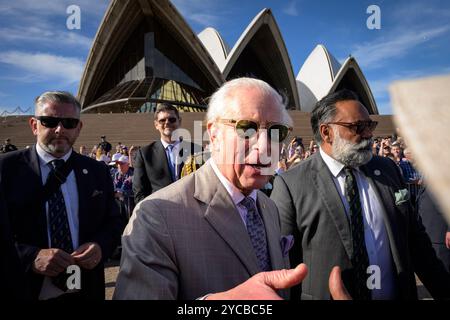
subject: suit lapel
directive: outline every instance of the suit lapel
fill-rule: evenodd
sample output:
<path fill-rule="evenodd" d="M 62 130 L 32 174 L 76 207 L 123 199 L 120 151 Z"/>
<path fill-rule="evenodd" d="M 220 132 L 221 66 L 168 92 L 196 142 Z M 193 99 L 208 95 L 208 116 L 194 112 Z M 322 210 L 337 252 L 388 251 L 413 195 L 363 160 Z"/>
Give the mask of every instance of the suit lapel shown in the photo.
<path fill-rule="evenodd" d="M 257 202 L 258 210 L 262 217 L 264 222 L 265 227 L 268 246 L 271 262 L 272 270 L 277 270 L 285 268 L 284 261 L 281 250 L 281 245 L 280 232 L 278 228 L 279 224 L 277 220 L 276 212 L 271 212 L 268 202 L 269 201 L 262 192 L 258 192 Z"/>
<path fill-rule="evenodd" d="M 349 223 L 342 200 L 333 181 L 333 177 L 329 169 L 326 165 L 319 153 L 313 158 L 314 164 L 312 169 L 316 172 L 312 174 L 312 178 L 314 185 L 318 192 L 326 210 L 332 219 L 337 229 L 339 235 L 349 259 L 351 259 L 353 252 L 353 248 Z"/>
<path fill-rule="evenodd" d="M 260 272 L 257 260 L 256 255 L 248 253 L 253 251 L 253 247 L 248 236 L 245 226 L 237 210 L 228 193 L 219 180 L 210 165 L 206 164 L 196 171 L 194 197 L 199 200 L 208 205 L 204 215 L 207 221 L 236 254 L 246 268 L 250 275 Z"/>
<path fill-rule="evenodd" d="M 79 205 L 78 210 L 79 226 L 79 230 L 85 230 L 89 230 L 88 225 L 89 218 L 88 213 L 88 203 L 90 196 L 92 182 L 90 178 L 92 174 L 86 166 L 84 166 L 85 161 L 82 161 L 82 157 L 73 151 L 72 156 L 74 157 L 73 166 L 73 170 L 75 175 L 77 187 L 78 195 L 78 201 Z M 80 244 L 84 242 L 84 235 L 79 231 L 79 242 Z"/>
<path fill-rule="evenodd" d="M 38 221 L 39 226 L 36 226 L 36 230 L 39 230 L 41 243 L 48 245 L 47 232 L 47 219 L 46 215 L 45 202 L 43 202 L 43 196 L 42 192 L 43 190 L 43 186 L 40 167 L 40 161 L 36 149 L 36 145 L 34 145 L 25 152 L 22 156 L 21 160 L 23 165 L 29 168 L 33 174 L 28 176 L 27 175 L 26 188 L 38 191 L 35 195 L 36 202 L 40 207 Z"/>
<path fill-rule="evenodd" d="M 172 174 L 171 174 L 167 156 L 164 146 L 162 144 L 161 140 L 157 140 L 154 145 L 154 150 L 155 156 L 151 158 L 156 159 L 165 159 L 164 163 L 158 164 L 156 162 L 156 166 L 161 166 L 161 167 L 164 172 L 164 176 L 171 182 L 175 182 L 172 178 Z"/>
<path fill-rule="evenodd" d="M 394 195 L 390 186 L 391 184 L 383 173 L 383 168 L 377 166 L 374 161 L 370 161 L 366 166 L 361 166 L 361 170 L 363 171 L 369 182 L 373 186 L 381 205 L 383 206 L 383 217 L 386 229 L 388 234 L 391 251 L 397 270 L 403 270 L 400 254 L 401 251 L 398 245 L 404 241 L 399 237 L 405 232 L 398 232 L 398 230 L 404 223 L 398 220 L 398 215 L 396 212 Z M 380 175 L 375 176 L 374 172 L 379 172 Z"/>
<path fill-rule="evenodd" d="M 33 178 L 34 182 L 35 182 L 42 186 L 42 181 L 40 169 L 40 162 L 36 149 L 36 145 L 34 145 L 26 151 L 23 155 L 22 161 L 31 169 L 34 174 L 32 178 Z"/>

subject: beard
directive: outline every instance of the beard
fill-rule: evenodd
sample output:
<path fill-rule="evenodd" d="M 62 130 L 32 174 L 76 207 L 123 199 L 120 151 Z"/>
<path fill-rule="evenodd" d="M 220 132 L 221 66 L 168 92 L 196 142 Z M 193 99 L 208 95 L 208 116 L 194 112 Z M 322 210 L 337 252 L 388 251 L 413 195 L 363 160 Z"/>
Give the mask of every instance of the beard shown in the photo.
<path fill-rule="evenodd" d="M 70 151 L 76 139 L 72 139 L 68 137 L 58 137 L 61 139 L 66 141 L 64 142 L 57 143 L 53 140 L 57 140 L 53 136 L 52 138 L 47 140 L 41 141 L 40 145 L 46 152 L 55 156 L 63 155 Z"/>
<path fill-rule="evenodd" d="M 354 168 L 358 167 L 367 163 L 371 160 L 373 155 L 372 150 L 373 138 L 363 140 L 358 143 L 353 143 L 340 137 L 339 132 L 333 128 L 335 136 L 334 142 L 332 146 L 332 157 L 346 166 Z"/>

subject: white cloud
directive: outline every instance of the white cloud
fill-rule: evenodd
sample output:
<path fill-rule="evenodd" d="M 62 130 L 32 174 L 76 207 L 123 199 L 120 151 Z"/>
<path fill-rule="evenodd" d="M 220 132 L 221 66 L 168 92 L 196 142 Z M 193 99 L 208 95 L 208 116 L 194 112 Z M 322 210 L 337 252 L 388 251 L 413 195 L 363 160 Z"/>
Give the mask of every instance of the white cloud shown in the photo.
<path fill-rule="evenodd" d="M 0 98 L 2 98 L 10 96 L 10 94 L 0 91 Z"/>
<path fill-rule="evenodd" d="M 60 0 L 56 1 L 52 0 L 17 0 L 13 1 L 5 1 L 0 4 L 0 11 L 2 14 L 13 15 L 46 15 L 44 16 L 56 15 L 67 16 L 66 11 L 67 7 L 71 5 L 78 5 L 82 12 L 92 15 L 102 16 L 104 13 L 107 6 L 108 6 L 109 0 Z"/>
<path fill-rule="evenodd" d="M 221 1 L 215 0 L 203 1 L 205 0 L 173 0 L 171 1 L 184 18 L 190 22 L 193 22 L 203 27 L 215 27 L 217 28 L 220 23 L 225 20 L 224 16 L 228 14 L 228 11 L 221 7 L 225 4 Z"/>
<path fill-rule="evenodd" d="M 375 98 L 380 114 L 392 114 L 391 106 L 389 100 L 390 95 L 388 90 L 390 85 L 394 82 L 400 80 L 406 80 L 419 78 L 423 78 L 448 73 L 450 72 L 450 68 L 437 68 L 433 67 L 419 70 L 411 70 L 400 72 L 395 72 L 395 74 L 389 75 L 383 75 L 382 77 L 375 80 L 370 80 L 369 83 L 370 88 Z"/>
<path fill-rule="evenodd" d="M 50 27 L 46 28 L 42 28 L 35 26 L 23 27 L 18 27 L 0 28 L 0 41 L 17 42 L 28 42 L 37 43 L 44 45 L 52 46 L 56 43 L 61 46 L 68 46 L 77 47 L 81 49 L 89 49 L 92 43 L 92 39 L 77 33 L 76 31 L 54 30 L 56 29 Z"/>
<path fill-rule="evenodd" d="M 293 0 L 294 1 L 290 1 L 281 11 L 287 15 L 292 16 L 298 16 L 297 3 L 297 1 Z"/>
<path fill-rule="evenodd" d="M 61 0 L 57 1 L 49 0 L 16 0 L 7 2 L 3 1 L 0 5 L 0 19 L 4 22 L 0 30 L 0 41 L 9 44 L 41 44 L 48 47 L 55 46 L 65 47 L 69 46 L 85 51 L 89 49 L 92 42 L 91 35 L 85 36 L 93 24 L 97 25 L 106 10 L 108 4 L 108 0 L 98 0 L 94 1 L 84 0 Z M 66 26 L 66 19 L 70 16 L 66 11 L 68 6 L 74 4 L 80 6 L 81 22 L 81 30 L 68 30 Z"/>
<path fill-rule="evenodd" d="M 354 46 L 352 53 L 356 58 L 361 67 L 367 69 L 372 69 L 380 67 L 385 63 L 394 58 L 399 58 L 404 56 L 413 48 L 428 41 L 443 35 L 450 30 L 450 26 L 442 26 L 444 27 L 439 27 L 422 30 L 409 29 L 408 31 L 402 33 L 396 32 L 385 38 L 380 38 L 374 41 L 368 42 Z"/>
<path fill-rule="evenodd" d="M 216 26 L 219 22 L 219 17 L 211 14 L 201 13 L 194 13 L 196 14 L 191 14 L 189 17 L 191 21 L 198 23 L 199 25 L 207 27 L 212 26 Z"/>
<path fill-rule="evenodd" d="M 8 64 L 23 70 L 25 71 L 27 77 L 35 77 L 37 81 L 59 81 L 66 85 L 78 82 L 82 74 L 84 62 L 77 58 L 67 57 L 54 55 L 43 53 L 34 53 L 15 51 L 0 52 L 0 63 Z"/>

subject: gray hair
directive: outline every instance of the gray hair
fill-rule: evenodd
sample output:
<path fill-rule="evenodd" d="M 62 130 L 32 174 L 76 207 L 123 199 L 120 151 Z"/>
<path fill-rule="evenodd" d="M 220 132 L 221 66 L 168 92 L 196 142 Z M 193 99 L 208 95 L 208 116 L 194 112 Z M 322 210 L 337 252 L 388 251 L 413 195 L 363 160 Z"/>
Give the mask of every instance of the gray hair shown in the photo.
<path fill-rule="evenodd" d="M 51 102 L 56 103 L 65 103 L 72 104 L 79 115 L 81 111 L 81 106 L 79 102 L 71 93 L 63 91 L 49 91 L 45 92 L 35 99 L 35 115 L 39 115 L 39 109 L 43 108 L 44 104 Z"/>
<path fill-rule="evenodd" d="M 342 101 L 354 100 L 359 101 L 358 95 L 352 91 L 347 89 L 343 89 L 334 93 L 332 93 L 324 97 L 319 101 L 316 104 L 311 114 L 311 125 L 316 143 L 320 145 L 322 142 L 322 138 L 320 132 L 320 125 L 330 122 L 332 122 L 336 115 L 337 111 L 336 107 L 336 103 Z"/>
<path fill-rule="evenodd" d="M 223 84 L 211 97 L 206 118 L 206 122 L 213 122 L 219 119 L 229 117 L 230 109 L 227 103 L 229 97 L 233 96 L 233 92 L 237 89 L 246 88 L 257 88 L 265 96 L 269 96 L 274 98 L 281 113 L 283 123 L 292 126 L 293 122 L 286 109 L 286 102 L 278 92 L 267 83 L 261 80 L 253 78 L 247 78 L 243 77 L 234 79 Z"/>

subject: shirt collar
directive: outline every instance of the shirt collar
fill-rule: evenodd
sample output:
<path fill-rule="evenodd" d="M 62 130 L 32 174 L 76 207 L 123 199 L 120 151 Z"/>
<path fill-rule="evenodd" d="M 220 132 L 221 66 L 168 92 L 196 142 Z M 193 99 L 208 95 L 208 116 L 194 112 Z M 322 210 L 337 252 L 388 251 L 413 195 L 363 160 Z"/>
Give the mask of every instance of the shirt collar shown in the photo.
<path fill-rule="evenodd" d="M 212 158 L 208 160 L 213 170 L 219 179 L 220 181 L 227 191 L 232 199 L 233 203 L 237 205 L 246 197 L 240 192 L 241 191 L 237 188 L 222 174 Z M 256 204 L 257 196 L 257 190 L 253 190 L 249 195 L 255 202 Z"/>
<path fill-rule="evenodd" d="M 342 172 L 342 169 L 346 166 L 330 156 L 321 149 L 323 148 L 319 148 L 320 156 L 321 154 L 322 158 L 329 169 L 335 178 Z M 352 170 L 355 170 L 359 172 L 359 167 L 355 168 L 352 168 Z"/>
<path fill-rule="evenodd" d="M 56 159 L 62 159 L 65 161 L 67 161 L 71 155 L 72 151 L 72 149 L 70 149 L 68 153 L 66 153 L 63 157 L 59 158 L 57 158 L 52 155 L 48 153 L 41 147 L 39 143 L 36 143 L 36 149 L 39 159 L 41 167 L 42 166 L 46 165 L 50 162 Z"/>
<path fill-rule="evenodd" d="M 173 145 L 175 149 L 175 147 L 180 143 L 180 140 L 178 140 L 172 143 L 168 143 L 165 141 L 161 139 L 161 142 L 164 148 L 164 149 L 168 149 L 166 148 L 170 145 Z"/>
<path fill-rule="evenodd" d="M 321 156 L 327 166 L 335 178 L 336 177 L 337 177 L 345 166 L 341 163 L 330 156 L 325 152 L 324 152 L 322 148 L 320 146 L 319 151 Z"/>

